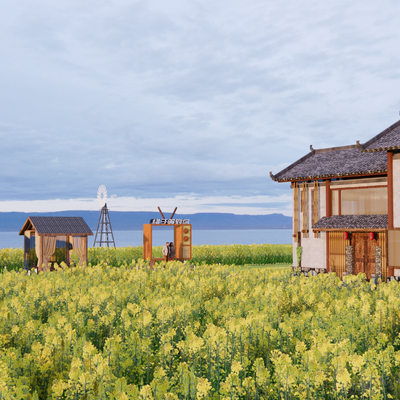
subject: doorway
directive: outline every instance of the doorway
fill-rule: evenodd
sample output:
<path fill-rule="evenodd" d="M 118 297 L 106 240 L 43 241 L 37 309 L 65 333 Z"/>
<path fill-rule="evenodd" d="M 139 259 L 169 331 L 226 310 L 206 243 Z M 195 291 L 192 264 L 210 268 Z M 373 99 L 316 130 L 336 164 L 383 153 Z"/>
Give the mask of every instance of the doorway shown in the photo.
<path fill-rule="evenodd" d="M 369 240 L 369 233 L 353 233 L 354 247 L 354 274 L 362 273 L 366 274 L 367 279 L 371 279 L 373 273 L 375 275 L 375 254 L 376 240 Z"/>

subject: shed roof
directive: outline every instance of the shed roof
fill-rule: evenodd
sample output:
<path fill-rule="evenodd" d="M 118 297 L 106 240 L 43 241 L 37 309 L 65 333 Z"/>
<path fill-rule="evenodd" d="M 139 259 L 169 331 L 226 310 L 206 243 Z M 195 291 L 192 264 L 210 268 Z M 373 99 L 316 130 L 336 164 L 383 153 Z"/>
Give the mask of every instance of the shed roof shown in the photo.
<path fill-rule="evenodd" d="M 335 231 L 356 230 L 363 230 L 388 229 L 388 214 L 383 214 L 381 215 L 336 215 L 328 217 L 323 217 L 316 223 L 311 228 L 318 231 L 330 231 L 337 230 Z"/>
<path fill-rule="evenodd" d="M 40 235 L 44 235 L 48 234 L 53 235 L 57 234 L 58 235 L 84 236 L 88 235 L 92 237 L 93 233 L 82 217 L 58 217 L 36 216 L 29 216 L 19 234 L 23 235 L 25 231 L 33 229 Z"/>
<path fill-rule="evenodd" d="M 347 146 L 316 150 L 312 149 L 312 151 L 275 175 L 271 174 L 271 178 L 276 181 L 285 182 L 283 181 L 304 180 L 328 178 L 359 175 L 370 175 L 383 173 L 387 173 L 387 152 L 362 153 L 356 145 L 352 146 Z"/>
<path fill-rule="evenodd" d="M 372 152 L 388 150 L 393 150 L 400 149 L 400 120 L 394 124 L 389 127 L 368 141 L 363 145 L 360 146 L 363 152 Z"/>

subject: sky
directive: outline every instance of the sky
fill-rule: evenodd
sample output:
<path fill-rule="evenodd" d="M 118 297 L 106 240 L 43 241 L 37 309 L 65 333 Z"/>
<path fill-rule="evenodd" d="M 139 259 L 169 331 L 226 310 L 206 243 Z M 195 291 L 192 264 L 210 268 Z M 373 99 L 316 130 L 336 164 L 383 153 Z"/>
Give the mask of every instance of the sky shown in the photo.
<path fill-rule="evenodd" d="M 182 1 L 72 0 L 61 2 L 46 0 L 3 1 L 0 16 L 0 211 L 45 212 L 67 210 L 95 210 L 99 207 L 96 200 L 98 187 L 103 183 L 107 188 L 109 209 L 119 211 L 157 211 L 157 205 L 167 212 L 177 206 L 180 213 L 211 212 L 231 212 L 237 214 L 268 214 L 276 212 L 291 216 L 291 196 L 289 184 L 272 182 L 268 172 L 276 173 L 309 152 L 310 144 L 316 149 L 365 142 L 398 120 L 400 107 L 400 30 L 398 26 L 400 3 L 396 0 L 334 0 L 330 2 L 312 0 Z"/>

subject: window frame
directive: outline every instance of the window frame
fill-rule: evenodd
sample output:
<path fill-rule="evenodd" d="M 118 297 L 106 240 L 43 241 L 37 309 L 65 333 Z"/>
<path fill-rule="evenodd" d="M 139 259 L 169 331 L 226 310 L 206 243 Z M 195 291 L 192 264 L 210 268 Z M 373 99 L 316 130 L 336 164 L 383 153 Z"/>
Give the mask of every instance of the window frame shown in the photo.
<path fill-rule="evenodd" d="M 388 189 L 388 185 L 387 184 L 385 185 L 380 185 L 364 186 L 360 186 L 341 188 L 331 188 L 331 192 L 337 191 L 338 193 L 338 214 L 333 214 L 333 195 L 332 198 L 332 215 L 342 215 L 342 193 L 340 193 L 344 190 L 350 190 L 367 189 L 384 188 Z M 367 214 L 344 214 L 347 215 L 369 215 Z"/>

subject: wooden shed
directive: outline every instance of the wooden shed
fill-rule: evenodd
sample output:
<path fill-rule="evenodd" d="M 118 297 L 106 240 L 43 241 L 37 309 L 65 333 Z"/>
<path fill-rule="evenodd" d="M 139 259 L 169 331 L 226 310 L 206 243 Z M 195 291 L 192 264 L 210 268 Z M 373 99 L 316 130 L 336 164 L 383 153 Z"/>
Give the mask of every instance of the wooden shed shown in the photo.
<path fill-rule="evenodd" d="M 87 237 L 93 235 L 93 233 L 82 217 L 60 217 L 38 216 L 30 216 L 25 222 L 19 234 L 24 236 L 24 265 L 26 269 L 32 266 L 28 264 L 28 260 L 37 257 L 37 264 L 39 271 L 48 270 L 50 262 L 59 262 L 58 256 L 69 265 L 72 254 L 79 259 L 79 264 L 87 263 Z"/>

